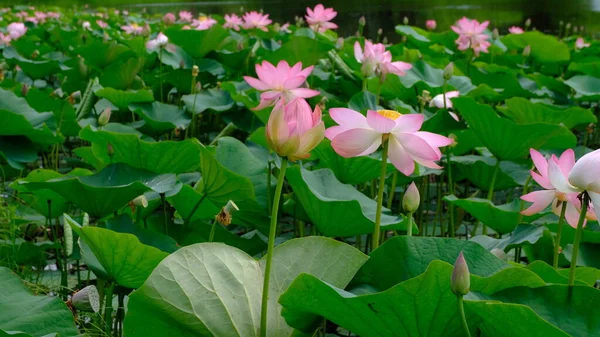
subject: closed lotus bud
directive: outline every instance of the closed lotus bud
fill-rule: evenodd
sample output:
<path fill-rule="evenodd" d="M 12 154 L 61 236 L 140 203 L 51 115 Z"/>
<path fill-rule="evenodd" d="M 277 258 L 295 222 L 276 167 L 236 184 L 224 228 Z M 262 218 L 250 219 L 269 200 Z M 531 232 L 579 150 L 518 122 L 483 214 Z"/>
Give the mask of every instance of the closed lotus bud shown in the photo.
<path fill-rule="evenodd" d="M 199 73 L 199 67 L 197 65 L 193 65 L 192 70 L 192 75 L 193 77 L 197 77 Z"/>
<path fill-rule="evenodd" d="M 579 28 L 579 30 L 582 34 L 583 33 L 585 28 L 582 24 Z"/>
<path fill-rule="evenodd" d="M 83 215 L 82 226 L 83 227 L 89 226 L 89 215 L 88 213 L 84 213 Z"/>
<path fill-rule="evenodd" d="M 571 28 L 571 24 L 569 21 L 567 24 L 566 22 L 565 28 L 567 31 Z"/>
<path fill-rule="evenodd" d="M 526 28 L 529 28 L 531 25 L 531 20 L 529 17 L 525 22 L 525 24 L 524 24 Z"/>
<path fill-rule="evenodd" d="M 72 306 L 76 309 L 81 311 L 92 312 L 97 313 L 100 308 L 100 298 L 97 289 L 94 285 L 89 285 L 76 293 L 72 295 L 71 302 Z"/>
<path fill-rule="evenodd" d="M 100 115 L 98 119 L 98 124 L 101 126 L 103 126 L 109 123 L 112 111 L 110 108 L 106 108 Z"/>
<path fill-rule="evenodd" d="M 162 20 L 165 25 L 171 25 L 175 23 L 176 19 L 174 14 L 172 13 L 168 13 L 164 15 Z"/>
<path fill-rule="evenodd" d="M 467 263 L 465 259 L 462 251 L 461 251 L 454 265 L 451 278 L 451 288 L 454 294 L 458 296 L 464 296 L 469 292 L 470 288 L 470 275 Z"/>
<path fill-rule="evenodd" d="M 420 196 L 419 191 L 414 182 L 409 185 L 409 186 L 406 190 L 403 198 L 402 205 L 405 212 L 414 213 L 416 212 L 420 204 Z"/>
<path fill-rule="evenodd" d="M 361 16 L 358 21 L 359 26 L 363 27 L 366 26 L 366 18 L 363 16 Z"/>
<path fill-rule="evenodd" d="M 107 143 L 107 155 L 110 157 L 114 156 L 115 153 L 114 148 L 111 143 Z"/>
<path fill-rule="evenodd" d="M 27 84 L 23 84 L 21 88 L 21 93 L 23 97 L 27 96 L 27 95 L 29 91 L 29 86 Z"/>
<path fill-rule="evenodd" d="M 499 37 L 499 32 L 497 28 L 494 28 L 492 32 L 492 36 L 494 40 L 497 40 Z"/>
<path fill-rule="evenodd" d="M 531 47 L 532 46 L 528 45 L 523 49 L 523 51 L 522 55 L 525 57 L 529 57 L 531 53 Z"/>
<path fill-rule="evenodd" d="M 491 250 L 492 255 L 493 254 L 497 257 L 502 260 L 506 260 L 506 254 L 503 250 L 498 248 L 495 248 Z"/>
<path fill-rule="evenodd" d="M 408 25 L 409 24 L 409 20 L 408 17 L 405 16 L 403 19 L 403 23 L 404 25 Z"/>
<path fill-rule="evenodd" d="M 148 206 L 148 202 L 147 198 L 143 195 L 141 195 L 137 197 L 131 202 L 136 206 L 139 207 L 147 208 Z"/>
<path fill-rule="evenodd" d="M 202 88 L 202 85 L 200 81 L 198 81 L 195 85 L 195 89 L 194 87 L 195 93 L 197 93 L 201 92 Z"/>
<path fill-rule="evenodd" d="M 230 225 L 232 220 L 232 213 L 239 210 L 238 206 L 231 200 L 228 201 L 228 202 L 215 217 L 216 219 L 221 225 L 226 226 Z"/>
<path fill-rule="evenodd" d="M 453 76 L 454 66 L 453 62 L 451 62 L 444 68 L 443 73 L 443 77 L 445 81 L 449 81 L 452 77 Z"/>
<path fill-rule="evenodd" d="M 145 23 L 145 24 L 142 30 L 142 35 L 148 37 L 150 35 L 151 31 L 151 29 L 148 23 Z"/>

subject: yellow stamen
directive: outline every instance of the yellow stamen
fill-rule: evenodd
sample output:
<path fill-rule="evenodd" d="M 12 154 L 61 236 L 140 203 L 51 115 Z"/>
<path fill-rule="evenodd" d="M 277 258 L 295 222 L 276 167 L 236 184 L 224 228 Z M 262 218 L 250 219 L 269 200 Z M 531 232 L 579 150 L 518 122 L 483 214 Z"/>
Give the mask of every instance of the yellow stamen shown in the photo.
<path fill-rule="evenodd" d="M 135 28 L 133 29 L 139 28 L 139 25 L 136 23 L 132 23 L 131 26 L 131 28 Z"/>
<path fill-rule="evenodd" d="M 385 117 L 391 120 L 395 120 L 401 116 L 402 116 L 402 114 L 396 111 L 390 110 L 378 110 L 377 113 L 378 113 L 384 117 Z"/>
<path fill-rule="evenodd" d="M 208 17 L 206 16 L 199 16 L 199 21 L 203 22 L 204 21 L 208 20 Z"/>

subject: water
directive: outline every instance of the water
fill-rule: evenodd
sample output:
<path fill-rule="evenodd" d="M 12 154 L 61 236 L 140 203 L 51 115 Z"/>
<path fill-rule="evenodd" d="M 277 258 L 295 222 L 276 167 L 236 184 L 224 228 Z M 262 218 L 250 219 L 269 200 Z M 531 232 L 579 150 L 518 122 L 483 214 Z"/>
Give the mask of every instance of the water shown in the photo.
<path fill-rule="evenodd" d="M 490 27 L 497 27 L 504 33 L 509 26 L 515 25 L 522 26 L 526 18 L 531 18 L 534 26 L 539 30 L 557 33 L 560 21 L 571 22 L 573 26 L 585 26 L 585 34 L 600 32 L 600 0 L 425 0 L 322 0 L 323 5 L 334 7 L 338 12 L 338 16 L 334 21 L 340 26 L 339 33 L 345 35 L 355 34 L 357 27 L 357 22 L 362 14 L 367 18 L 366 34 L 373 37 L 378 28 L 382 28 L 385 35 L 394 35 L 394 26 L 402 22 L 404 17 L 408 18 L 410 24 L 423 26 L 426 19 L 435 19 L 438 23 L 438 29 L 446 29 L 462 16 L 491 21 Z M 306 6 L 313 6 L 319 1 L 309 0 L 234 0 L 214 1 L 122 0 L 34 0 L 29 2 L 34 5 L 44 4 L 48 5 L 67 6 L 86 3 L 92 6 L 112 6 L 132 10 L 145 8 L 149 12 L 176 12 L 180 10 L 189 10 L 195 13 L 217 14 L 238 13 L 242 10 L 264 10 L 276 22 L 294 22 L 294 16 L 304 15 Z M 0 0 L 3 4 L 14 4 L 14 0 Z"/>

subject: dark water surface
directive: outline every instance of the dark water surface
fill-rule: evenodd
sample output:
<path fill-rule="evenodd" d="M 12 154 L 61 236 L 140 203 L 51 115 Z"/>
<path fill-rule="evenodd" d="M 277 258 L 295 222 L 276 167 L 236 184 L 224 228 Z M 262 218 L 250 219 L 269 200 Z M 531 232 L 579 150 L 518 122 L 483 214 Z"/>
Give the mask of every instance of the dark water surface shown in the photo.
<path fill-rule="evenodd" d="M 600 32 L 600 0 L 322 0 L 323 5 L 334 7 L 338 12 L 338 17 L 334 20 L 340 27 L 339 34 L 344 35 L 352 34 L 356 31 L 358 18 L 363 14 L 367 20 L 367 34 L 373 36 L 378 28 L 382 27 L 386 35 L 392 35 L 395 24 L 401 23 L 404 17 L 408 18 L 410 24 L 423 26 L 426 19 L 435 19 L 438 23 L 438 29 L 446 29 L 462 16 L 491 21 L 490 27 L 497 27 L 504 33 L 509 26 L 516 25 L 522 26 L 526 19 L 530 18 L 537 29 L 548 32 L 558 32 L 559 21 L 568 22 L 577 27 L 584 26 L 586 35 Z M 196 13 L 201 12 L 208 14 L 238 13 L 242 10 L 263 10 L 271 15 L 272 20 L 279 22 L 293 22 L 295 16 L 304 14 L 306 6 L 313 6 L 320 1 L 308 0 L 214 0 L 210 1 L 126 0 L 43 0 L 17 1 L 21 4 L 68 6 L 87 4 L 91 6 L 111 6 L 132 10 L 145 8 L 149 12 L 176 12 L 180 10 L 189 10 Z M 15 0 L 0 0 L 3 4 L 15 4 Z"/>

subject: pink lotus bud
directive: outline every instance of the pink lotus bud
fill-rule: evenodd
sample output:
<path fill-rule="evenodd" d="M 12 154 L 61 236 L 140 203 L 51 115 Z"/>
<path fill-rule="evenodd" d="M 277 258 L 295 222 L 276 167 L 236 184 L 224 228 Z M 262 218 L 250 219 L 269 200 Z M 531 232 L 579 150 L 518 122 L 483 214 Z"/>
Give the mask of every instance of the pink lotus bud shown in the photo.
<path fill-rule="evenodd" d="M 435 30 L 437 26 L 437 24 L 435 20 L 427 20 L 426 23 L 426 28 L 431 31 Z"/>
<path fill-rule="evenodd" d="M 525 57 L 529 57 L 531 53 L 531 47 L 532 46 L 528 45 L 523 49 L 523 51 L 522 55 Z"/>
<path fill-rule="evenodd" d="M 469 291 L 470 287 L 470 275 L 467 263 L 465 259 L 462 251 L 461 251 L 454 265 L 451 278 L 451 288 L 454 294 L 458 296 L 462 296 L 466 295 Z"/>
<path fill-rule="evenodd" d="M 420 204 L 420 196 L 419 191 L 414 182 L 409 185 L 409 186 L 406 190 L 402 201 L 403 209 L 407 212 L 412 213 L 416 212 Z"/>
<path fill-rule="evenodd" d="M 443 75 L 444 80 L 448 81 L 452 78 L 454 70 L 454 66 L 453 62 L 451 62 L 444 68 Z"/>
<path fill-rule="evenodd" d="M 358 21 L 359 26 L 363 27 L 366 26 L 366 18 L 363 16 L 361 16 Z"/>
<path fill-rule="evenodd" d="M 98 118 L 98 124 L 101 126 L 103 126 L 109 123 L 112 111 L 110 108 L 106 108 L 100 115 Z"/>
<path fill-rule="evenodd" d="M 165 25 L 171 25 L 175 23 L 176 19 L 175 15 L 172 13 L 168 13 L 164 15 L 162 20 Z"/>

